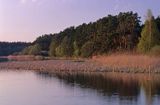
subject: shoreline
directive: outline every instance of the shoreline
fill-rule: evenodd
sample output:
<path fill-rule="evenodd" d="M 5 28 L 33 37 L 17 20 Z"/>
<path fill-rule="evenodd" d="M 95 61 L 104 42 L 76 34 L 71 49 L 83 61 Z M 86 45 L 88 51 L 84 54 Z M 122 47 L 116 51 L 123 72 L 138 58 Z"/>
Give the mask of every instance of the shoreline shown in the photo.
<path fill-rule="evenodd" d="M 105 67 L 98 64 L 90 61 L 88 60 L 83 61 L 73 60 L 40 60 L 38 61 L 16 61 L 4 62 L 0 63 L 0 70 L 7 69 L 7 70 L 11 69 L 20 70 L 30 70 L 41 71 L 58 72 L 89 72 L 104 71 L 105 69 Z"/>
<path fill-rule="evenodd" d="M 85 72 L 108 72 L 113 73 L 111 72 L 120 73 L 130 73 L 134 74 L 139 73 L 147 74 L 149 73 L 156 74 L 160 74 L 160 70 L 158 66 L 158 68 L 154 68 L 153 70 L 149 69 L 144 69 L 133 67 L 126 67 L 120 66 L 119 68 L 117 67 L 113 67 L 109 65 L 107 66 L 100 62 L 90 59 L 81 61 L 75 60 L 45 60 L 27 61 L 19 61 L 1 62 L 0 65 L 0 70 L 30 70 L 46 72 L 53 73 L 57 73 L 57 72 L 61 73 L 65 73 L 70 72 L 70 73 Z"/>

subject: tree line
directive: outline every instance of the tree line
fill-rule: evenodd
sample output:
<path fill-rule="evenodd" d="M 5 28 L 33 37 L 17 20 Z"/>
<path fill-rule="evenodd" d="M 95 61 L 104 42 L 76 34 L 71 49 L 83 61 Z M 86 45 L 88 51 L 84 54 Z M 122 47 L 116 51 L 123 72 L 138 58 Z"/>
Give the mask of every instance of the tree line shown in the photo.
<path fill-rule="evenodd" d="M 130 12 L 122 12 L 115 16 L 109 15 L 96 21 L 97 22 L 91 22 L 87 24 L 85 23 L 76 27 L 73 26 L 66 29 L 58 33 L 54 34 L 44 35 L 39 37 L 33 42 L 31 46 L 25 48 L 21 53 L 21 54 L 30 55 L 47 55 L 55 57 L 90 57 L 96 55 L 106 54 L 110 52 L 127 51 L 133 51 L 138 49 L 139 52 L 148 52 L 153 46 L 158 45 L 160 41 L 159 37 L 160 25 L 160 17 L 154 18 L 151 13 L 148 12 L 147 17 L 145 24 L 141 24 L 140 18 L 137 13 L 133 13 L 132 11 Z M 149 49 L 148 47 L 144 46 L 149 46 Z M 151 38 L 152 40 L 149 39 Z"/>
<path fill-rule="evenodd" d="M 18 52 L 22 51 L 22 50 L 30 45 L 30 43 L 20 42 L 0 42 L 0 56 L 6 56 L 14 54 L 18 54 Z"/>

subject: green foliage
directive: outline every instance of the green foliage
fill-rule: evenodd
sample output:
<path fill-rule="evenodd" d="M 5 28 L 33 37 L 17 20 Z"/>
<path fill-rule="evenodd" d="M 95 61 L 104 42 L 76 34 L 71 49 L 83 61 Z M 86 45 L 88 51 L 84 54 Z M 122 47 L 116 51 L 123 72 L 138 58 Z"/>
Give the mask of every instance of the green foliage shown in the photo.
<path fill-rule="evenodd" d="M 73 55 L 77 57 L 80 56 L 80 49 L 79 49 L 76 41 L 74 41 L 73 45 L 74 51 Z"/>
<path fill-rule="evenodd" d="M 106 17 L 100 19 L 95 22 L 92 22 L 88 24 L 83 24 L 76 27 L 71 27 L 67 28 L 59 33 L 55 34 L 45 35 L 37 38 L 33 43 L 33 45 L 38 44 L 41 46 L 41 50 L 44 51 L 49 51 L 49 55 L 51 56 L 70 57 L 74 56 L 78 57 L 80 56 L 87 57 L 98 54 L 101 54 L 113 51 L 126 50 L 133 50 L 137 44 L 138 42 L 138 38 L 140 35 L 141 28 L 139 23 L 140 23 L 139 18 L 137 13 L 129 12 L 124 12 L 126 13 L 121 13 L 118 15 L 113 16 L 109 15 Z M 94 49 L 93 47 L 94 44 Z"/>
<path fill-rule="evenodd" d="M 151 17 L 150 19 L 151 16 L 148 16 L 147 21 L 146 19 L 145 25 L 141 33 L 141 38 L 138 45 L 138 51 L 143 52 L 141 53 L 146 53 L 150 51 L 152 47 L 156 46 L 154 45 L 159 45 L 160 43 L 160 33 L 157 27 L 157 24 L 156 24 L 154 19 L 152 15 L 152 19 Z M 149 15 L 151 14 L 150 12 Z"/>
<path fill-rule="evenodd" d="M 56 48 L 58 47 L 58 43 L 56 39 L 53 39 L 51 44 L 50 45 L 49 55 L 52 56 L 56 56 Z"/>
<path fill-rule="evenodd" d="M 23 55 L 29 55 L 30 49 L 31 51 L 32 46 L 27 46 L 29 47 L 24 48 L 22 52 L 20 53 Z"/>
<path fill-rule="evenodd" d="M 69 57 L 73 55 L 73 46 L 70 38 L 66 36 L 63 40 L 61 44 L 61 46 L 63 50 L 62 49 L 63 55 L 64 56 L 65 56 Z"/>
<path fill-rule="evenodd" d="M 92 42 L 89 42 L 85 43 L 82 47 L 81 52 L 81 56 L 84 57 L 89 57 L 93 55 L 94 51 L 94 43 Z"/>
<path fill-rule="evenodd" d="M 40 45 L 38 44 L 34 44 L 36 45 L 30 46 L 32 47 L 28 49 L 30 49 L 29 54 L 30 55 L 39 55 L 42 50 Z"/>
<path fill-rule="evenodd" d="M 71 57 L 73 54 L 73 49 L 74 51 L 73 46 L 70 39 L 66 36 L 65 38 L 64 36 L 64 40 L 63 38 L 61 45 L 58 46 L 55 51 L 56 56 L 60 56 L 63 57 L 61 56 Z"/>
<path fill-rule="evenodd" d="M 154 46 L 151 50 L 149 54 L 152 56 L 160 56 L 160 45 L 155 45 L 157 46 Z"/>
<path fill-rule="evenodd" d="M 49 47 L 52 41 L 53 35 L 51 34 L 47 35 L 43 35 L 37 38 L 33 43 L 35 44 L 39 44 L 40 45 L 42 50 L 45 51 L 49 51 Z"/>
<path fill-rule="evenodd" d="M 140 21 L 137 13 L 134 14 L 133 12 L 129 12 L 125 13 L 120 13 L 118 16 L 118 24 L 116 36 L 117 37 L 116 40 L 117 40 L 116 42 L 118 45 L 118 49 L 130 50 L 134 48 L 136 45 L 138 41 L 138 38 L 140 34 L 140 28 L 141 28 L 139 24 Z"/>
<path fill-rule="evenodd" d="M 60 57 L 64 56 L 63 51 L 63 49 L 61 45 L 59 46 L 55 49 L 55 52 L 56 56 Z"/>

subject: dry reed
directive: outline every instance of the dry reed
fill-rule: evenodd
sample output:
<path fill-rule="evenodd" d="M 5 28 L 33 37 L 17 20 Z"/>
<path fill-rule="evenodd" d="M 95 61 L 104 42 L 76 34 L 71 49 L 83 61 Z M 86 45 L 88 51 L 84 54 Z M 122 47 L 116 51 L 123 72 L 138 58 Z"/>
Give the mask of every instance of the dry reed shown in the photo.
<path fill-rule="evenodd" d="M 135 69 L 151 70 L 156 70 L 160 69 L 160 58 L 158 57 L 152 57 L 145 55 L 128 54 L 127 54 L 111 54 L 113 55 L 99 56 L 95 56 L 91 59 L 102 64 L 108 67 L 116 69 L 122 69 L 126 68 L 128 69 L 132 69 L 137 70 Z"/>

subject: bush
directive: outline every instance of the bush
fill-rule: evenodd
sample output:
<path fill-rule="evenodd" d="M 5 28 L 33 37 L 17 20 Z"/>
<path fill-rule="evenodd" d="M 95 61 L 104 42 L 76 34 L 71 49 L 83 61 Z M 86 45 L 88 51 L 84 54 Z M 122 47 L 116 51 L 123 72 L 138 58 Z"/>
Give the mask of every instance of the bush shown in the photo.
<path fill-rule="evenodd" d="M 151 50 L 149 54 L 152 56 L 160 56 L 160 45 L 155 45 L 157 46 L 154 46 Z"/>

